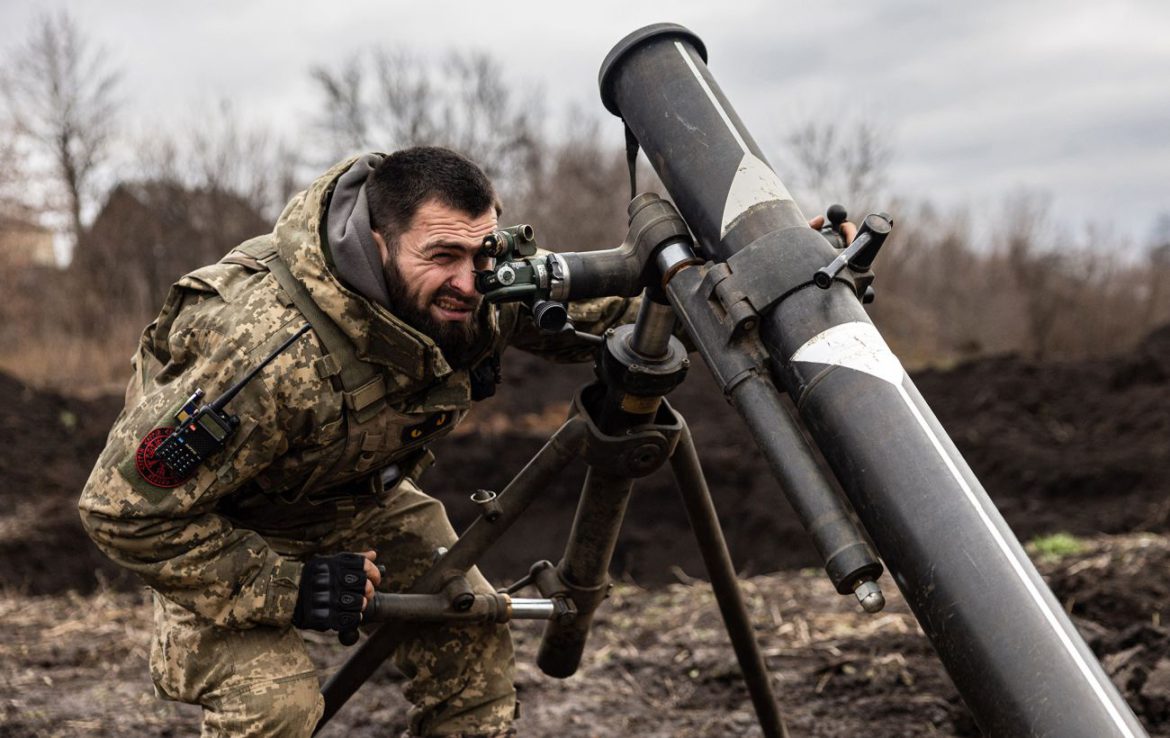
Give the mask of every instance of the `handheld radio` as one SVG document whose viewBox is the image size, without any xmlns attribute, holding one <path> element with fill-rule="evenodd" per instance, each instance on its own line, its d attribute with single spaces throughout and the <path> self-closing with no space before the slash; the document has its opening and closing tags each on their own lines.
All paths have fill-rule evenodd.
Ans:
<svg viewBox="0 0 1170 738">
<path fill-rule="evenodd" d="M 228 440 L 238 428 L 240 423 L 238 416 L 227 413 L 225 407 L 259 372 L 295 341 L 310 329 L 310 324 L 305 324 L 292 336 L 286 340 L 246 375 L 211 403 L 199 406 L 206 393 L 201 389 L 196 389 L 175 415 L 176 426 L 172 432 L 154 451 L 154 458 L 160 461 L 177 477 L 185 478 L 190 476 L 206 458 L 224 448 Z"/>
</svg>

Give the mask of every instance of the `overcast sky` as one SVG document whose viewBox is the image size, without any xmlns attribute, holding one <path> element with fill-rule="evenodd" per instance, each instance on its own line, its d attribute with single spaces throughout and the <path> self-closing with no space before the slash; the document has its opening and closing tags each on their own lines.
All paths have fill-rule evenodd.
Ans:
<svg viewBox="0 0 1170 738">
<path fill-rule="evenodd" d="M 680 1 L 654 4 L 633 2 L 417 2 L 246 0 L 190 2 L 4 0 L 0 7 L 0 49 L 18 45 L 34 16 L 48 8 L 66 7 L 94 39 L 107 46 L 124 70 L 130 115 L 138 124 L 177 125 L 189 119 L 195 103 L 226 98 L 249 117 L 303 138 L 317 98 L 306 70 L 372 47 L 403 48 L 437 59 L 451 49 L 491 50 L 513 82 L 542 87 L 551 120 L 562 121 L 571 103 L 604 119 L 616 148 L 620 145 L 620 126 L 600 106 L 595 79 L 602 58 L 623 35 L 651 22 L 674 21 L 689 27 L 705 41 L 713 74 L 765 152 L 776 151 L 787 131 L 818 114 L 855 119 L 865 110 L 894 145 L 890 190 L 904 196 L 929 199 L 945 207 L 967 204 L 977 213 L 994 211 L 1008 193 L 1024 188 L 1051 194 L 1055 214 L 1068 224 L 1102 223 L 1144 242 L 1150 238 L 1157 215 L 1170 212 L 1170 3 L 1165 0 L 1045 0 L 948 3 L 902 0 L 877 0 L 817 3 Z"/>
</svg>

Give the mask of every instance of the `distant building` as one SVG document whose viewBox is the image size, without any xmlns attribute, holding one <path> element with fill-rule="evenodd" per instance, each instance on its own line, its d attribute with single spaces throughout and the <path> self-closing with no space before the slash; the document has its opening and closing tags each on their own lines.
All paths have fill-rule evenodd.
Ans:
<svg viewBox="0 0 1170 738">
<path fill-rule="evenodd" d="M 184 273 L 215 261 L 240 242 L 271 230 L 272 226 L 242 198 L 222 191 L 187 188 L 177 183 L 152 181 L 116 185 L 75 252 L 69 269 L 81 280 L 100 287 L 107 309 L 152 314 L 160 307 L 170 285 Z"/>
<path fill-rule="evenodd" d="M 31 218 L 12 215 L 0 215 L 0 265 L 7 269 L 17 269 L 29 267 L 56 267 L 57 261 L 53 244 L 53 231 L 34 222 Z"/>
</svg>

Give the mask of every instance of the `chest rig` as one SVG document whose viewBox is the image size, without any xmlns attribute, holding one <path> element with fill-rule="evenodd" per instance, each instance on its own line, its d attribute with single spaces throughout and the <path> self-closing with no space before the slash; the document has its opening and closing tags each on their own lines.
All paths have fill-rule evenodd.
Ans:
<svg viewBox="0 0 1170 738">
<path fill-rule="evenodd" d="M 470 407 L 470 386 L 466 373 L 458 374 L 428 390 L 392 390 L 384 367 L 358 358 L 354 345 L 339 327 L 312 299 L 304 285 L 289 271 L 269 237 L 259 237 L 241 245 L 220 261 L 270 272 L 293 305 L 310 324 L 326 352 L 313 366 L 318 376 L 341 394 L 343 405 L 344 438 L 341 450 L 330 454 L 331 462 L 319 464 L 292 488 L 266 490 L 287 502 L 317 503 L 378 496 L 406 476 L 417 479 L 435 459 L 425 444 L 446 434 Z"/>
</svg>

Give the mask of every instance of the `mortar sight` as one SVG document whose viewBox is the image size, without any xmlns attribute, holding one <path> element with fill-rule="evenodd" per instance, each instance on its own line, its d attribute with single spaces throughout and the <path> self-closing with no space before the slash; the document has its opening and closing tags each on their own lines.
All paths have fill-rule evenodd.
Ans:
<svg viewBox="0 0 1170 738">
<path fill-rule="evenodd" d="M 528 223 L 507 228 L 495 230 L 485 236 L 482 245 L 482 253 L 493 258 L 512 258 L 532 256 L 536 254 L 536 246 L 533 228 Z"/>
</svg>

